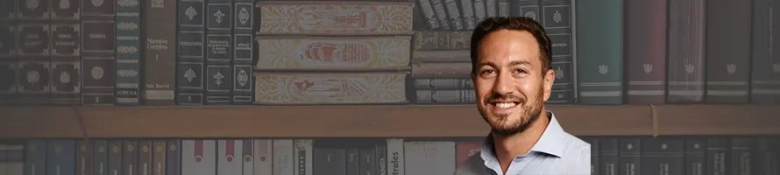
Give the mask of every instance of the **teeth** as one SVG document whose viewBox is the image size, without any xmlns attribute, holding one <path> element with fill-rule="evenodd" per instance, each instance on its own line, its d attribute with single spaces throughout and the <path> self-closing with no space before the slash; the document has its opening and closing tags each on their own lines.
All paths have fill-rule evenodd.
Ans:
<svg viewBox="0 0 780 175">
<path fill-rule="evenodd" d="M 515 106 L 517 104 L 513 103 L 496 103 L 496 106 L 500 108 L 510 108 Z"/>
</svg>

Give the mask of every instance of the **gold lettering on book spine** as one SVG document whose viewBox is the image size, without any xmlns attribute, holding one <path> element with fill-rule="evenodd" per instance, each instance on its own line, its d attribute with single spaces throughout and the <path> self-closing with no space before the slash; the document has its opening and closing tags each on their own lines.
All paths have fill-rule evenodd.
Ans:
<svg viewBox="0 0 780 175">
<path fill-rule="evenodd" d="M 402 73 L 357 73 L 353 74 L 255 74 L 256 78 L 256 89 L 255 96 L 257 104 L 339 104 L 362 103 L 399 103 L 406 102 L 405 91 L 405 80 L 406 74 Z"/>
<path fill-rule="evenodd" d="M 310 68 L 333 69 L 392 69 L 408 67 L 410 60 L 411 37 L 393 37 L 357 38 L 274 38 L 257 39 L 259 55 L 258 61 L 255 67 L 258 69 L 295 69 Z"/>
<path fill-rule="evenodd" d="M 269 3 L 260 3 L 261 21 L 258 33 L 263 34 L 300 34 L 304 33 L 309 34 L 313 33 L 326 34 L 378 34 L 401 33 L 408 33 L 412 32 L 412 3 L 404 4 L 340 4 L 336 3 L 326 4 Z"/>
</svg>

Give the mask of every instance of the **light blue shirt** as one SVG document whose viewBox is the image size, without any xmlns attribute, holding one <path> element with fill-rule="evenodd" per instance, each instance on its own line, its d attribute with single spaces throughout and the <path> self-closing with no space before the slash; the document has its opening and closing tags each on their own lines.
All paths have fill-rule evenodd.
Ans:
<svg viewBox="0 0 780 175">
<path fill-rule="evenodd" d="M 517 156 L 510 165 L 506 173 L 503 173 L 499 163 L 493 151 L 493 142 L 489 135 L 481 147 L 481 151 L 468 159 L 456 170 L 455 175 L 591 175 L 591 152 L 590 145 L 586 142 L 564 131 L 552 113 L 548 112 L 550 117 L 550 121 L 544 132 L 538 141 L 526 155 Z"/>
</svg>

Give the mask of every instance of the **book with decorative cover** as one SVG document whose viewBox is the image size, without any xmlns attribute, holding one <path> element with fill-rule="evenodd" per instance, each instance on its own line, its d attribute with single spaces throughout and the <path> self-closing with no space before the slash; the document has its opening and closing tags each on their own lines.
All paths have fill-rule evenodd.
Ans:
<svg viewBox="0 0 780 175">
<path fill-rule="evenodd" d="M 140 77 L 141 67 L 141 54 L 142 50 L 141 43 L 141 31 L 143 27 L 141 23 L 141 4 L 140 0 L 118 0 L 116 8 L 116 26 L 115 30 L 116 34 L 116 88 L 115 92 L 117 105 L 140 105 L 140 87 L 141 81 Z"/>
<path fill-rule="evenodd" d="M 207 16 L 206 31 L 206 46 L 205 53 L 206 65 L 205 78 L 206 82 L 205 103 L 211 105 L 218 104 L 222 105 L 231 103 L 231 93 L 233 82 L 232 57 L 233 57 L 233 38 L 232 31 L 233 13 L 232 0 L 206 0 L 207 4 L 206 12 Z"/>
<path fill-rule="evenodd" d="M 206 51 L 205 26 L 205 12 L 206 4 L 205 0 L 178 0 L 178 14 L 177 53 L 176 100 L 178 105 L 202 105 L 204 102 L 204 97 L 205 89 L 204 85 L 206 80 L 204 72 L 205 67 L 204 64 Z"/>
<path fill-rule="evenodd" d="M 342 35 L 346 34 L 353 35 L 411 35 L 413 24 L 413 2 L 380 2 L 358 1 L 318 1 L 314 2 L 310 1 L 305 2 L 297 1 L 263 1 L 256 3 L 258 10 L 260 23 L 256 30 L 256 35 Z M 329 22 L 319 22 L 321 21 L 331 21 Z"/>
<path fill-rule="evenodd" d="M 82 101 L 83 105 L 96 105 L 103 106 L 115 104 L 115 100 L 116 70 L 115 72 L 116 57 L 115 53 L 116 47 L 116 39 L 115 7 L 119 1 L 96 0 L 94 1 L 84 1 L 82 5 L 81 29 L 82 55 L 81 72 L 82 88 Z M 127 1 L 123 0 L 122 2 L 127 3 Z"/>
<path fill-rule="evenodd" d="M 51 64 L 50 60 L 51 48 L 51 28 L 49 23 L 50 17 L 50 1 L 29 1 L 34 3 L 25 3 L 28 1 L 20 1 L 16 5 L 17 28 L 16 39 L 17 57 L 19 61 L 16 70 L 18 71 L 16 80 L 18 97 L 17 102 L 21 104 L 50 104 L 51 82 Z"/>
<path fill-rule="evenodd" d="M 233 78 L 231 96 L 232 104 L 250 104 L 253 100 L 254 79 L 252 78 L 253 72 L 253 61 L 256 56 L 254 36 L 252 33 L 253 28 L 256 22 L 254 17 L 255 11 L 253 0 L 234 0 L 233 35 L 233 49 L 232 72 Z"/>
<path fill-rule="evenodd" d="M 51 49 L 50 55 L 51 65 L 51 103 L 65 105 L 81 105 L 82 82 L 80 78 L 82 73 L 81 64 L 81 38 L 82 30 L 80 25 L 81 13 L 81 2 L 74 0 L 61 0 L 59 1 L 51 1 L 56 3 L 51 4 L 51 18 L 50 25 L 51 41 L 50 45 Z"/>
<path fill-rule="evenodd" d="M 623 33 L 624 1 L 620 0 L 600 0 L 598 1 L 577 1 L 575 6 L 577 26 L 576 31 L 577 75 L 578 103 L 592 105 L 614 105 L 623 104 L 623 59 L 624 61 L 623 48 L 624 37 Z"/>
</svg>

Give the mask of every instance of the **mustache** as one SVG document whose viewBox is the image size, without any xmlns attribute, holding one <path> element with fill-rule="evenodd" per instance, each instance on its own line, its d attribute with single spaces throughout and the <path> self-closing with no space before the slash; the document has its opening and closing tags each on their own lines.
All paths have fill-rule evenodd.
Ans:
<svg viewBox="0 0 780 175">
<path fill-rule="evenodd" d="M 526 99 L 524 97 L 517 95 L 509 93 L 510 94 L 505 94 L 493 93 L 487 98 L 486 98 L 485 102 L 499 101 L 509 101 L 521 103 L 525 103 L 526 101 Z"/>
</svg>

